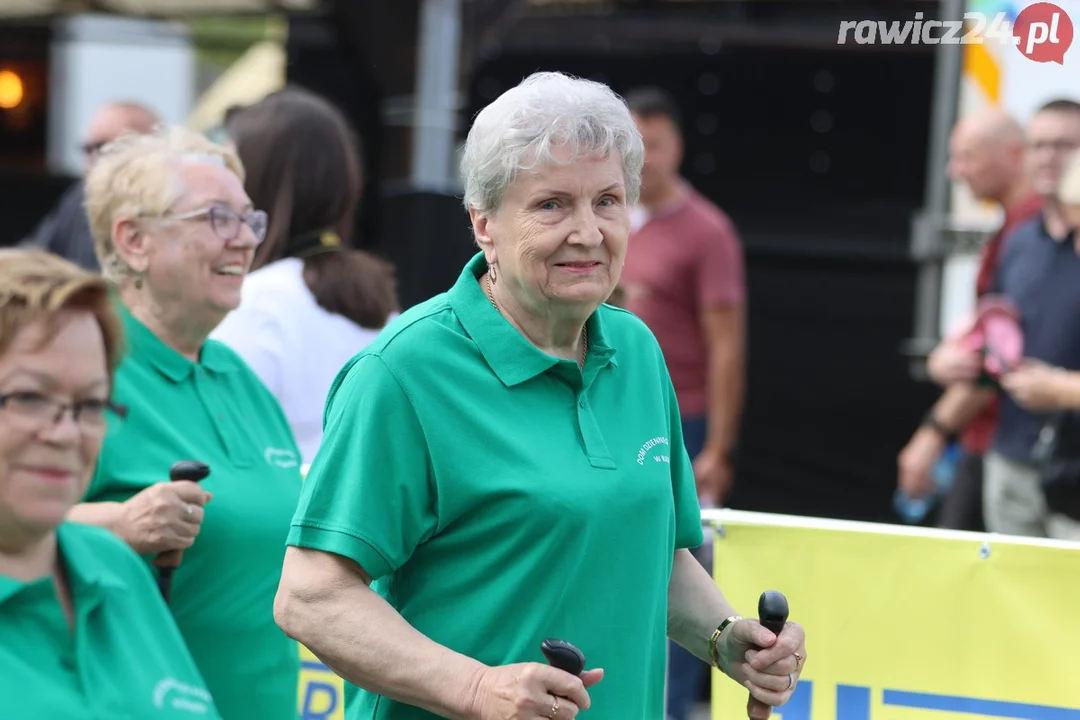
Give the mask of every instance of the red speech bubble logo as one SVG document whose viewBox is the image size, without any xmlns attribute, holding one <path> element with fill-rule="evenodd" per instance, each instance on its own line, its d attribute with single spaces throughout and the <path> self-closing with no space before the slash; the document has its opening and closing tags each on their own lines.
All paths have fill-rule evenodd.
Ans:
<svg viewBox="0 0 1080 720">
<path fill-rule="evenodd" d="M 1073 40 L 1074 32 L 1073 24 L 1067 13 L 1054 3 L 1048 2 L 1037 2 L 1025 8 L 1018 14 L 1013 26 L 1014 42 L 1022 54 L 1030 60 L 1041 63 L 1054 62 L 1063 65 L 1064 54 L 1069 48 Z"/>
</svg>

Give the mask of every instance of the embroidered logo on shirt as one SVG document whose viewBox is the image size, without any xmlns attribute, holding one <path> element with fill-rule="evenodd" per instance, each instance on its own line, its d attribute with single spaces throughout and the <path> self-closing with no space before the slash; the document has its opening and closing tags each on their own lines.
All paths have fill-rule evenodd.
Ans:
<svg viewBox="0 0 1080 720">
<path fill-rule="evenodd" d="M 670 447 L 668 439 L 662 436 L 657 436 L 646 441 L 639 450 L 637 456 L 637 464 L 644 465 L 647 457 L 658 463 L 670 463 L 670 457 L 665 448 Z M 660 448 L 655 451 L 654 448 Z"/>
<path fill-rule="evenodd" d="M 163 679 L 157 683 L 153 696 L 154 706 L 160 709 L 170 708 L 196 714 L 205 715 L 209 713 L 212 701 L 209 692 L 202 688 L 188 685 L 170 677 Z"/>
<path fill-rule="evenodd" d="M 300 464 L 296 453 L 291 450 L 271 447 L 265 450 L 264 455 L 266 462 L 271 465 L 281 468 L 295 468 Z"/>
</svg>

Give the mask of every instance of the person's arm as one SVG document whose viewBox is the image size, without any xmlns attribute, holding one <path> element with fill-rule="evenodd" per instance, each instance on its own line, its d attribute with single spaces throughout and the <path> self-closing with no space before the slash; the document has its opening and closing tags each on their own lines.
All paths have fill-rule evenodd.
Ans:
<svg viewBox="0 0 1080 720">
<path fill-rule="evenodd" d="M 708 572 L 687 549 L 678 549 L 675 554 L 668 590 L 668 637 L 706 663 L 712 664 L 711 635 L 725 618 L 738 614 L 726 599 Z"/>
<path fill-rule="evenodd" d="M 600 680 L 603 670 L 591 670 L 578 677 L 537 662 L 490 667 L 445 648 L 413 628 L 396 610 L 368 586 L 371 581 L 390 576 L 409 561 L 418 547 L 434 534 L 438 526 L 437 479 L 433 472 L 426 436 L 408 395 L 381 356 L 361 354 L 342 370 L 328 394 L 324 440 L 304 482 L 288 538 L 286 555 L 273 613 L 282 629 L 321 659 L 329 668 L 361 688 L 449 718 L 473 720 L 512 717 L 516 709 L 550 708 L 552 694 L 586 708 L 590 702 L 585 687 Z"/>
<path fill-rule="evenodd" d="M 325 664 L 349 682 L 373 692 L 454 720 L 469 720 L 477 716 L 473 707 L 486 666 L 432 641 L 409 625 L 389 604 L 369 587 L 370 578 L 360 566 L 344 557 L 314 550 L 289 547 L 286 552 L 281 581 L 274 605 L 275 620 L 286 634 L 299 641 Z"/>
<path fill-rule="evenodd" d="M 74 505 L 67 515 L 67 520 L 77 523 L 96 526 L 107 530 L 124 539 L 121 530 L 124 523 L 124 507 L 122 502 L 84 502 Z"/>
<path fill-rule="evenodd" d="M 713 453 L 724 462 L 728 462 L 728 455 L 736 443 L 744 396 L 745 372 L 745 306 L 740 303 L 707 308 L 701 317 L 708 357 L 707 366 L 708 407 L 707 419 L 708 433 L 703 453 Z"/>
<path fill-rule="evenodd" d="M 712 664 L 712 636 L 722 621 L 736 613 L 707 571 L 688 550 L 703 542 L 701 515 L 695 491 L 695 480 L 690 458 L 685 448 L 677 399 L 658 346 L 657 363 L 666 386 L 671 450 L 670 465 L 675 518 L 675 547 L 671 571 L 668 581 L 668 637 L 696 656 Z M 804 631 L 797 623 L 789 623 L 778 638 L 754 620 L 739 619 L 727 626 L 716 645 L 720 670 L 748 689 L 759 703 L 775 707 L 788 701 L 794 688 L 788 683 L 788 673 L 797 674 L 800 669 L 794 655 L 797 651 L 805 658 Z M 757 707 L 754 716 L 767 717 L 766 708 Z"/>
<path fill-rule="evenodd" d="M 722 503 L 733 482 L 730 455 L 737 441 L 744 394 L 746 333 L 746 297 L 744 264 L 740 239 L 735 228 L 726 217 L 713 235 L 704 240 L 696 280 L 701 328 L 706 349 L 707 421 L 707 436 L 701 453 L 694 461 L 699 493 L 707 501 Z"/>
<path fill-rule="evenodd" d="M 961 382 L 950 384 L 934 406 L 930 416 L 938 429 L 950 435 L 959 433 L 981 412 L 996 394 L 996 389 L 980 386 L 974 383 Z"/>
<path fill-rule="evenodd" d="M 1080 372 L 1066 370 L 1062 368 L 1048 365 L 1040 361 L 1026 360 L 1002 379 L 1002 385 L 1016 403 L 1028 411 L 1037 413 L 1080 409 Z"/>
<path fill-rule="evenodd" d="M 192 545 L 200 530 L 206 504 L 212 496 L 191 481 L 154 483 L 124 502 L 80 502 L 69 510 L 66 519 L 72 522 L 100 527 L 109 531 L 125 542 L 141 555 L 186 549 Z"/>
<path fill-rule="evenodd" d="M 1059 400 L 1059 405 L 1064 408 L 1075 409 L 1080 409 L 1080 372 L 1076 372 L 1068 371 L 1060 380 L 1060 384 L 1059 389 L 1060 393 Z"/>
<path fill-rule="evenodd" d="M 968 382 L 958 382 L 950 384 L 928 414 L 926 419 L 914 433 L 897 457 L 898 485 L 904 492 L 913 497 L 921 497 L 933 491 L 934 484 L 930 472 L 951 440 L 963 430 L 994 396 L 997 391 Z"/>
<path fill-rule="evenodd" d="M 164 477 L 161 482 L 153 482 L 122 502 L 95 500 L 110 491 L 114 476 L 113 461 L 123 462 L 125 442 L 123 436 L 118 434 L 107 439 L 98 456 L 94 474 L 81 501 L 69 510 L 66 517 L 69 521 L 103 528 L 121 539 L 141 555 L 186 549 L 191 546 L 199 532 L 204 514 L 203 508 L 212 496 L 196 483 L 189 481 L 168 482 Z"/>
<path fill-rule="evenodd" d="M 790 698 L 795 686 L 788 681 L 788 673 L 797 676 L 803 666 L 796 653 L 805 661 L 805 633 L 800 624 L 789 622 L 778 637 L 755 620 L 740 618 L 729 624 L 716 643 L 716 656 L 721 672 L 748 689 L 756 702 L 750 717 L 768 717 L 768 708 L 784 705 Z M 688 550 L 680 549 L 675 552 L 668 592 L 668 632 L 671 639 L 707 663 L 713 664 L 712 635 L 724 619 L 737 615 L 707 571 L 696 560 Z"/>
<path fill-rule="evenodd" d="M 416 630 L 368 585 L 402 565 L 436 526 L 434 478 L 430 475 L 426 439 L 410 400 L 381 358 L 365 354 L 352 362 L 335 383 L 328 395 L 323 443 L 306 479 L 289 536 L 282 574 L 274 606 L 274 618 L 285 633 L 302 644 L 338 674 L 355 685 L 448 718 L 472 718 L 471 703 L 484 666 L 436 643 Z M 415 453 L 394 452 L 394 447 L 415 446 Z"/>
</svg>

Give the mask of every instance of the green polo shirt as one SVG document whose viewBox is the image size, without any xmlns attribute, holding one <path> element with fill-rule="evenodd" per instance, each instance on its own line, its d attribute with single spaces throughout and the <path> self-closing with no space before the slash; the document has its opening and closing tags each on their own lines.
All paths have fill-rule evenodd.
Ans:
<svg viewBox="0 0 1080 720">
<path fill-rule="evenodd" d="M 660 349 L 651 333 L 636 316 L 605 304 L 588 320 L 589 346 L 585 367 L 541 353 L 513 328 L 490 303 L 475 279 L 486 270 L 478 253 L 451 290 L 405 312 L 340 372 L 327 403 L 324 441 L 310 469 L 288 542 L 354 559 L 377 580 L 372 586 L 413 626 L 437 642 L 490 665 L 543 660 L 539 646 L 546 637 L 562 638 L 582 648 L 589 668 L 605 668 L 605 679 L 591 691 L 593 717 L 626 720 L 655 720 L 663 716 L 668 586 L 675 549 L 699 545 L 703 538 L 691 464 L 682 442 L 679 410 Z M 433 715 L 346 685 L 348 720 L 429 720 Z"/>
<path fill-rule="evenodd" d="M 150 574 L 131 549 L 105 530 L 66 522 L 57 529 L 58 545 L 73 600 L 73 627 L 60 606 L 51 576 L 27 583 L 0 575 L 0 717 L 51 720 L 217 720 L 219 716 L 205 684 Z"/>
<path fill-rule="evenodd" d="M 115 399 L 129 409 L 127 419 L 107 436 L 85 501 L 123 501 L 152 484 L 168 480 L 169 467 L 177 460 L 194 459 L 208 463 L 212 474 L 200 483 L 212 496 L 198 537 L 174 575 L 170 602 L 176 621 L 225 720 L 296 720 L 299 667 L 298 647 L 275 624 L 271 610 L 282 566 L 288 528 L 301 488 L 298 449 L 277 401 L 240 358 L 223 344 L 207 340 L 196 364 L 161 342 L 149 329 L 121 307 L 129 352 L 116 374 Z"/>
</svg>

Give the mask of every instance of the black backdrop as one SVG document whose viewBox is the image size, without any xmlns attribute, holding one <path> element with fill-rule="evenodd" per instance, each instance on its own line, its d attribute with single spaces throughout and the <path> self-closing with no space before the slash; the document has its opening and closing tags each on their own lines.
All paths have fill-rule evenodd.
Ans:
<svg viewBox="0 0 1080 720">
<path fill-rule="evenodd" d="M 687 177 L 733 217 L 745 241 L 750 298 L 749 387 L 733 506 L 748 509 L 884 521 L 894 520 L 890 500 L 895 484 L 895 455 L 935 396 L 932 388 L 911 381 L 897 347 L 913 328 L 915 269 L 906 252 L 911 213 L 922 203 L 933 57 L 923 52 L 847 52 L 761 48 L 629 56 L 615 53 L 516 52 L 490 57 L 476 67 L 469 85 L 465 121 L 497 94 L 536 69 L 555 69 L 603 80 L 621 92 L 640 84 L 662 84 L 678 96 L 687 119 Z M 314 21 L 294 22 L 290 29 L 288 79 L 323 93 L 343 107 L 364 137 L 367 197 L 360 213 L 361 245 L 380 251 L 398 264 L 403 300 L 410 305 L 448 287 L 473 249 L 459 199 L 389 187 L 376 149 L 390 142 L 381 117 L 387 61 L 364 57 L 364 48 L 340 39 L 343 29 Z M 5 221 L 0 244 L 15 242 L 48 209 L 69 179 L 17 173 L 0 176 Z"/>
<path fill-rule="evenodd" d="M 496 95 L 535 70 L 559 70 L 604 81 L 620 93 L 640 84 L 660 84 L 673 93 L 682 107 L 686 129 L 685 176 L 733 217 L 745 240 L 750 301 L 748 393 L 732 507 L 767 511 L 892 522 L 896 454 L 933 398 L 933 390 L 911 380 L 898 346 L 912 331 L 916 267 L 907 258 L 909 218 L 922 202 L 928 138 L 932 56 L 907 53 L 862 54 L 763 48 L 727 50 L 710 56 L 702 53 L 627 57 L 596 54 L 549 57 L 505 54 L 478 67 L 470 91 L 469 118 Z"/>
</svg>

